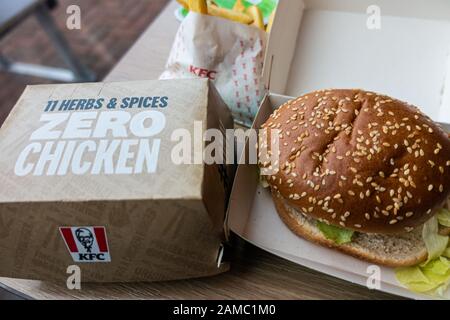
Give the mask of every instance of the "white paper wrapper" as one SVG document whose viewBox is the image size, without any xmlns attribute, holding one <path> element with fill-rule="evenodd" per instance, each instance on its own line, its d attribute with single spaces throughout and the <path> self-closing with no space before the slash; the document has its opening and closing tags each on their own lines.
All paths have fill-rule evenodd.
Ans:
<svg viewBox="0 0 450 320">
<path fill-rule="evenodd" d="M 165 79 L 199 77 L 207 77 L 211 78 L 223 99 L 232 111 L 235 121 L 250 126 L 265 92 L 264 85 L 261 79 L 267 36 L 265 32 L 256 28 L 220 18 L 198 14 L 191 12 L 182 22 L 178 31 L 166 65 L 166 69 L 159 79 Z"/>
</svg>

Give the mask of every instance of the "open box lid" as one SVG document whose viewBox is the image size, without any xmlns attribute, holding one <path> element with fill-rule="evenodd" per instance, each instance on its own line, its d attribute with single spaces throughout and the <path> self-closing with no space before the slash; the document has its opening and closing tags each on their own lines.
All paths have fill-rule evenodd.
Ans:
<svg viewBox="0 0 450 320">
<path fill-rule="evenodd" d="M 435 121 L 450 122 L 450 107 L 444 108 L 450 101 L 450 2 L 443 0 L 401 0 L 397 1 L 381 0 L 376 1 L 364 0 L 288 0 L 279 2 L 267 49 L 263 77 L 267 88 L 273 93 L 295 96 L 319 89 L 332 88 L 360 88 L 389 95 L 413 104 L 419 107 Z M 380 12 L 380 28 L 372 28 L 371 21 Z"/>
</svg>

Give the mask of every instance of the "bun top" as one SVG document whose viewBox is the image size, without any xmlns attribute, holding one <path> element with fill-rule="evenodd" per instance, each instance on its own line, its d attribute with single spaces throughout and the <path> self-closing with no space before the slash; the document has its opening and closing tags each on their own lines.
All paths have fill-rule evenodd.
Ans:
<svg viewBox="0 0 450 320">
<path fill-rule="evenodd" d="M 442 129 L 415 107 L 390 97 L 360 90 L 324 90 L 310 93 L 288 102 L 275 111 L 262 127 L 269 129 L 279 129 L 279 169 L 266 179 L 272 189 L 277 191 L 294 207 L 305 214 L 337 226 L 368 233 L 397 233 L 411 230 L 427 221 L 450 194 L 450 139 Z"/>
</svg>

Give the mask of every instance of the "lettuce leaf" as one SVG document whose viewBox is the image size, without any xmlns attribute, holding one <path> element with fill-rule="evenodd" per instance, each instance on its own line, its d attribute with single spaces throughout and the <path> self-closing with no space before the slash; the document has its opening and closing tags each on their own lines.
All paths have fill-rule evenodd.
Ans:
<svg viewBox="0 0 450 320">
<path fill-rule="evenodd" d="M 422 235 L 428 252 L 428 258 L 426 262 L 420 265 L 416 266 L 396 269 L 395 273 L 398 281 L 412 291 L 421 293 L 434 294 L 443 296 L 450 283 L 450 248 L 448 236 L 442 236 L 438 234 L 439 224 L 444 224 L 446 220 L 450 215 L 450 211 L 443 209 L 438 212 L 436 216 L 431 219 L 424 224 Z"/>
<path fill-rule="evenodd" d="M 354 231 L 327 224 L 323 222 L 317 221 L 317 227 L 326 238 L 333 241 L 337 244 L 339 245 L 351 242 Z"/>
<path fill-rule="evenodd" d="M 422 235 L 428 254 L 428 258 L 425 264 L 441 256 L 446 250 L 448 244 L 449 236 L 442 236 L 438 234 L 439 229 L 438 218 L 434 216 L 424 224 Z"/>
<path fill-rule="evenodd" d="M 398 281 L 412 291 L 422 293 L 435 293 L 442 296 L 450 283 L 450 260 L 444 257 L 440 257 L 429 262 L 423 266 L 419 266 L 400 268 L 396 270 L 396 276 Z"/>
<path fill-rule="evenodd" d="M 450 211 L 447 209 L 442 208 L 440 209 L 439 209 L 436 215 L 437 215 L 437 218 L 440 225 L 442 225 L 446 227 L 450 227 Z"/>
<path fill-rule="evenodd" d="M 450 258 L 450 247 L 446 247 L 448 248 L 443 252 L 442 256 L 447 257 L 445 258 Z"/>
</svg>

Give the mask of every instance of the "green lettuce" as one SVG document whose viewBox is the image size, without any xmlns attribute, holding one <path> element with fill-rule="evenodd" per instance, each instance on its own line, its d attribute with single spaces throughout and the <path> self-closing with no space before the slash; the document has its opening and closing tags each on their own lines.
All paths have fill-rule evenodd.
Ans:
<svg viewBox="0 0 450 320">
<path fill-rule="evenodd" d="M 331 225 L 328 224 L 323 222 L 317 221 L 317 227 L 326 238 L 333 241 L 337 244 L 339 245 L 351 242 L 354 231 L 346 229 Z"/>
<path fill-rule="evenodd" d="M 422 233 L 423 240 L 425 244 L 428 254 L 428 258 L 425 264 L 441 256 L 446 249 L 448 244 L 449 237 L 445 236 L 439 235 L 439 226 L 438 219 L 435 215 L 434 217 L 427 221 L 424 225 Z"/>
<path fill-rule="evenodd" d="M 444 225 L 450 214 L 448 210 L 442 208 L 437 215 L 424 224 L 422 235 L 428 252 L 428 258 L 425 263 L 416 266 L 396 269 L 396 276 L 398 281 L 412 291 L 420 293 L 435 294 L 443 296 L 450 283 L 450 254 L 449 237 L 438 234 L 440 224 Z"/>
<path fill-rule="evenodd" d="M 440 295 L 444 293 L 450 283 L 450 260 L 442 256 L 431 261 L 424 265 L 404 268 L 398 268 L 396 271 L 397 280 L 412 291 L 420 293 L 434 293 Z"/>
<path fill-rule="evenodd" d="M 441 255 L 447 258 L 450 258 L 450 247 L 449 247 L 444 251 L 445 252 Z"/>
<path fill-rule="evenodd" d="M 450 211 L 446 209 L 442 208 L 443 209 L 439 209 L 436 215 L 440 225 L 447 227 L 450 227 Z"/>
</svg>

